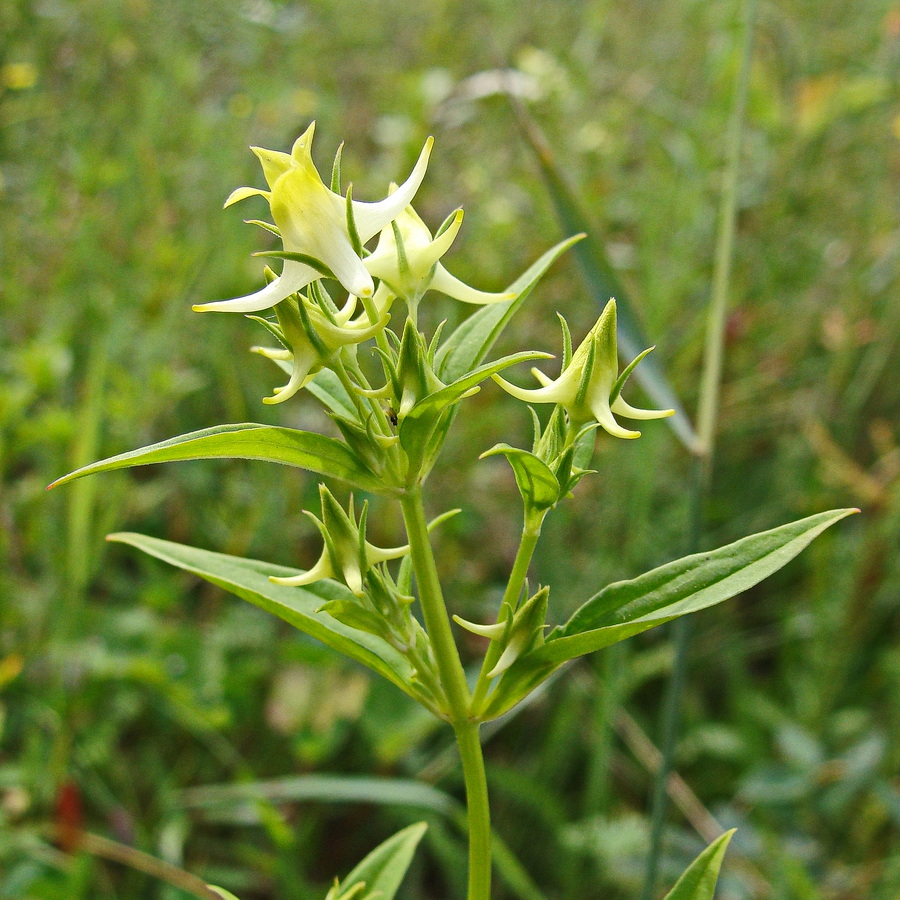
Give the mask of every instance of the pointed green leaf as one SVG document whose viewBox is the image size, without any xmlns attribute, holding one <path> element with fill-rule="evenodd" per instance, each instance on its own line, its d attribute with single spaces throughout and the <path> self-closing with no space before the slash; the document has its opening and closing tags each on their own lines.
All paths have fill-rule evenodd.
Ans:
<svg viewBox="0 0 900 900">
<path fill-rule="evenodd" d="M 409 457 L 411 470 L 419 470 L 423 467 L 429 468 L 440 449 L 456 410 L 453 405 L 467 392 L 492 375 L 519 362 L 539 358 L 545 358 L 546 354 L 527 350 L 478 367 L 451 383 L 418 401 L 402 420 L 399 431 L 400 442 Z"/>
<path fill-rule="evenodd" d="M 55 481 L 50 488 L 86 475 L 154 463 L 215 458 L 235 458 L 256 459 L 302 468 L 321 475 L 330 476 L 363 490 L 380 493 L 385 490 L 381 482 L 342 442 L 325 435 L 280 427 L 249 423 L 218 426 L 190 433 L 102 460 L 83 467 Z"/>
<path fill-rule="evenodd" d="M 330 647 L 369 667 L 427 706 L 431 703 L 413 683 L 413 668 L 407 659 L 380 638 L 339 622 L 326 613 L 317 611 L 324 603 L 335 600 L 351 600 L 354 596 L 342 585 L 326 580 L 304 587 L 294 587 L 275 584 L 269 580 L 268 575 L 289 576 L 300 574 L 298 570 L 263 562 L 217 553 L 134 533 L 117 533 L 108 536 L 107 540 L 128 544 L 154 557 L 186 571 L 191 572 L 278 617 Z"/>
<path fill-rule="evenodd" d="M 427 824 L 422 822 L 407 827 L 387 840 L 365 857 L 342 882 L 342 887 L 350 888 L 360 882 L 365 882 L 366 886 L 365 898 L 377 894 L 378 900 L 393 900 L 410 864 L 416 848 L 427 828 Z"/>
<path fill-rule="evenodd" d="M 427 784 L 409 779 L 348 775 L 308 774 L 254 782 L 198 786 L 179 793 L 179 802 L 197 811 L 209 821 L 218 821 L 216 813 L 231 808 L 238 808 L 242 814 L 256 808 L 260 800 L 275 803 L 319 801 L 329 803 L 369 804 L 417 808 L 441 815 L 452 816 L 463 810 L 455 798 Z"/>
<path fill-rule="evenodd" d="M 618 310 L 618 345 L 621 356 L 628 362 L 653 343 L 645 335 L 625 288 L 608 258 L 604 246 L 596 236 L 596 231 L 558 165 L 539 127 L 523 108 L 519 108 L 520 121 L 525 135 L 533 151 L 564 232 L 584 232 L 588 237 L 575 249 L 575 256 L 588 291 L 602 310 L 611 297 L 616 297 Z M 677 436 L 691 453 L 698 449 L 697 435 L 659 363 L 651 356 L 635 372 L 635 378 L 658 407 L 675 409 L 675 414 L 666 420 Z"/>
<path fill-rule="evenodd" d="M 431 412 L 437 412 L 455 402 L 465 393 L 478 385 L 492 375 L 521 362 L 539 359 L 553 358 L 550 354 L 537 351 L 523 351 L 477 367 L 446 386 L 420 400 L 408 413 L 406 420 L 424 417 Z"/>
<path fill-rule="evenodd" d="M 758 583 L 782 567 L 802 551 L 812 540 L 833 524 L 859 510 L 841 509 L 818 514 L 743 539 L 710 552 L 695 554 L 664 565 L 631 580 L 611 584 L 585 603 L 565 624 L 547 635 L 544 645 L 524 655 L 502 676 L 484 708 L 486 718 L 498 717 L 520 701 L 566 661 L 606 647 L 684 615 L 707 608 L 735 596 Z"/>
<path fill-rule="evenodd" d="M 663 900 L 713 900 L 719 873 L 727 847 L 736 830 L 732 829 L 721 835 L 701 853 L 681 876 L 673 888 Z"/>
<path fill-rule="evenodd" d="M 505 455 L 513 470 L 517 484 L 526 506 L 542 511 L 552 506 L 558 501 L 560 493 L 559 483 L 553 472 L 545 463 L 532 453 L 500 443 L 481 455 L 482 458 L 500 454 Z"/>
<path fill-rule="evenodd" d="M 695 554 L 661 566 L 634 579 L 609 585 L 584 604 L 564 626 L 555 629 L 536 653 L 544 661 L 558 663 L 597 650 L 686 614 L 702 610 L 731 598 L 755 585 L 782 567 L 797 555 L 823 530 L 858 510 L 842 509 L 817 514 L 737 541 L 713 551 Z"/>
<path fill-rule="evenodd" d="M 492 345 L 553 262 L 570 247 L 585 236 L 577 235 L 561 242 L 546 252 L 506 290 L 518 294 L 514 299 L 483 306 L 461 323 L 439 349 L 436 355 L 436 367 L 439 377 L 446 382 L 451 382 L 463 376 L 484 360 Z"/>
</svg>

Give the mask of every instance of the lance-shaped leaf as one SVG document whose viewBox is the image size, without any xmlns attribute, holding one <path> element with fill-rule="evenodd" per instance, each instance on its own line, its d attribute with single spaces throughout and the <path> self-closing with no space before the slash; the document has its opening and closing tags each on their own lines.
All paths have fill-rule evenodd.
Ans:
<svg viewBox="0 0 900 900">
<path fill-rule="evenodd" d="M 416 685 L 412 663 L 381 638 L 341 623 L 324 612 L 319 611 L 323 604 L 340 599 L 352 599 L 353 595 L 344 587 L 331 581 L 322 581 L 304 588 L 283 586 L 270 581 L 268 576 L 290 577 L 301 573 L 297 570 L 257 560 L 247 559 L 209 551 L 135 533 L 117 533 L 108 536 L 107 540 L 128 544 L 158 559 L 199 576 L 278 617 L 330 647 L 369 667 L 434 711 L 433 701 Z"/>
<path fill-rule="evenodd" d="M 364 858 L 343 881 L 342 891 L 352 889 L 354 885 L 364 881 L 366 888 L 364 896 L 379 900 L 393 900 L 396 893 L 409 867 L 418 844 L 427 829 L 427 824 L 421 821 L 402 830 L 384 842 Z"/>
<path fill-rule="evenodd" d="M 740 540 L 710 552 L 694 554 L 661 566 L 634 579 L 611 584 L 587 601 L 564 625 L 553 630 L 541 646 L 521 657 L 504 675 L 486 705 L 487 718 L 499 715 L 524 697 L 560 665 L 569 660 L 606 647 L 684 615 L 704 609 L 729 599 L 755 585 L 785 565 L 828 527 L 859 510 L 840 509 L 814 515 Z"/>
<path fill-rule="evenodd" d="M 429 394 L 416 403 L 400 423 L 399 436 L 401 444 L 409 456 L 411 468 L 424 473 L 430 469 L 448 431 L 457 402 L 479 389 L 479 384 L 487 378 L 504 369 L 526 359 L 546 358 L 547 354 L 534 351 L 527 351 L 509 356 L 478 367 L 455 381 Z"/>
<path fill-rule="evenodd" d="M 663 900 L 713 900 L 720 869 L 729 843 L 736 830 L 731 829 L 720 836 L 701 853 L 681 876 L 674 887 Z"/>
<path fill-rule="evenodd" d="M 583 234 L 566 239 L 547 251 L 524 273 L 509 286 L 508 292 L 516 294 L 516 298 L 482 307 L 462 322 L 439 349 L 436 355 L 436 367 L 439 377 L 446 382 L 451 382 L 461 377 L 484 360 L 496 340 L 511 319 L 555 260 L 570 247 L 583 238 Z"/>
<path fill-rule="evenodd" d="M 155 463 L 216 458 L 241 458 L 262 460 L 302 468 L 320 475 L 330 476 L 362 490 L 383 494 L 385 485 L 356 456 L 344 443 L 325 435 L 293 429 L 250 423 L 217 426 L 179 436 L 87 465 L 53 482 L 51 488 L 86 475 Z"/>
</svg>

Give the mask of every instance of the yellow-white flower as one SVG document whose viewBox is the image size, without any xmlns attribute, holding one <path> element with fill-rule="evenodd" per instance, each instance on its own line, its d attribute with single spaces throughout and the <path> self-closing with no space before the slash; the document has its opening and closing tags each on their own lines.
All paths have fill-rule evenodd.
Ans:
<svg viewBox="0 0 900 900">
<path fill-rule="evenodd" d="M 564 407 L 573 425 L 578 428 L 592 421 L 598 422 L 604 430 L 615 437 L 632 439 L 640 436 L 640 432 L 624 428 L 615 420 L 614 413 L 631 419 L 646 420 L 662 418 L 672 415 L 674 410 L 645 410 L 632 407 L 621 398 L 620 391 L 625 378 L 649 350 L 641 354 L 625 371 L 622 378 L 618 376 L 615 299 L 611 299 L 593 327 L 556 379 L 552 380 L 535 368 L 531 370 L 542 386 L 533 390 L 519 388 L 497 375 L 492 376 L 501 387 L 513 396 L 529 403 L 555 403 Z"/>
<path fill-rule="evenodd" d="M 348 219 L 348 205 L 352 211 L 352 222 L 361 243 L 368 241 L 400 214 L 411 201 L 424 177 L 433 141 L 428 139 L 410 176 L 400 187 L 383 200 L 376 202 L 349 200 L 326 187 L 312 161 L 311 148 L 315 127 L 313 122 L 305 133 L 296 140 L 290 154 L 258 148 L 251 148 L 260 161 L 269 190 L 247 187 L 237 188 L 226 201 L 225 207 L 251 196 L 261 195 L 267 199 L 286 252 L 305 256 L 323 263 L 349 293 L 359 297 L 370 297 L 374 290 L 373 280 L 356 251 Z M 194 306 L 195 311 L 256 312 L 269 308 L 323 275 L 320 270 L 301 261 L 286 258 L 281 275 L 261 290 L 244 297 Z"/>
<path fill-rule="evenodd" d="M 407 206 L 397 217 L 382 230 L 375 251 L 362 262 L 369 274 L 381 280 L 393 294 L 415 305 L 427 290 L 432 289 L 464 302 L 482 305 L 513 299 L 515 293 L 490 293 L 477 290 L 467 285 L 449 273 L 439 261 L 449 249 L 459 232 L 463 218 L 463 211 L 458 209 L 443 231 L 434 239 L 429 229 L 411 206 Z"/>
</svg>

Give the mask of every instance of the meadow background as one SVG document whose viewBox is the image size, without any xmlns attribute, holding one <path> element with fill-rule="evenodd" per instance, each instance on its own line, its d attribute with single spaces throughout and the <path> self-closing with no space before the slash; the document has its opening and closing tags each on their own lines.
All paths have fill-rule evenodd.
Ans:
<svg viewBox="0 0 900 900">
<path fill-rule="evenodd" d="M 431 825 L 403 896 L 460 897 L 464 846 L 452 801 L 462 795 L 451 739 L 391 687 L 232 597 L 102 538 L 111 530 L 131 530 L 284 564 L 309 565 L 319 540 L 300 510 L 315 503 L 315 480 L 296 471 L 243 462 L 191 462 L 90 478 L 47 495 L 50 480 L 91 460 L 216 423 L 250 421 L 327 428 L 313 402 L 262 406 L 281 374 L 247 350 L 260 335 L 243 317 L 191 314 L 189 304 L 244 294 L 259 285 L 264 234 L 240 221 L 263 210 L 219 208 L 234 186 L 262 182 L 248 144 L 284 149 L 316 118 L 316 158 L 325 171 L 340 140 L 355 198 L 375 198 L 407 171 L 428 133 L 437 146 L 416 207 L 433 228 L 459 204 L 468 214 L 447 267 L 479 288 L 500 290 L 562 235 L 533 156 L 499 87 L 511 82 L 553 147 L 687 410 L 694 411 L 729 113 L 739 54 L 739 3 L 683 0 L 467 2 L 3 0 L 0 24 L 0 898 L 177 900 L 188 895 L 121 865 L 62 851 L 53 841 L 61 797 L 79 796 L 85 828 L 229 887 L 245 900 L 314 898 L 396 828 L 425 817 Z M 685 788 L 672 811 L 662 870 L 669 884 L 719 823 L 739 827 L 721 884 L 725 900 L 893 900 L 900 895 L 900 564 L 899 361 L 900 6 L 888 0 L 786 0 L 759 4 L 739 188 L 737 234 L 717 456 L 702 545 L 711 546 L 827 508 L 856 505 L 864 514 L 838 525 L 778 575 L 736 600 L 695 617 L 676 768 Z M 497 885 L 498 898 L 637 898 L 642 880 L 660 707 L 674 652 L 664 628 L 577 664 L 488 738 L 486 748 L 497 830 L 510 850 Z M 552 589 L 557 620 L 602 586 L 683 553 L 690 461 L 665 425 L 651 422 L 639 442 L 600 442 L 596 477 L 548 525 L 534 570 Z M 503 466 L 476 456 L 498 440 L 524 440 L 530 423 L 491 385 L 468 403 L 433 485 L 444 507 L 465 509 L 442 533 L 441 563 L 455 610 L 474 619 L 495 604 L 516 544 L 519 498 Z M 599 312 L 572 260 L 563 258 L 545 279 L 503 344 L 558 350 L 557 308 L 580 336 Z M 268 784 L 266 803 L 215 787 Z M 409 778 L 436 789 L 415 794 Z"/>
</svg>

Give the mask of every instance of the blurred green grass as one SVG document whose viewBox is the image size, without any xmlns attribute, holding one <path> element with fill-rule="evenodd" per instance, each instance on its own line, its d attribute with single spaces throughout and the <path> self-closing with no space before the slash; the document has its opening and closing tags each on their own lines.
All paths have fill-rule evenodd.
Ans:
<svg viewBox="0 0 900 900">
<path fill-rule="evenodd" d="M 284 148 L 315 117 L 320 161 L 345 138 L 344 172 L 359 197 L 374 196 L 406 169 L 429 132 L 438 145 L 416 207 L 433 226 L 459 204 L 468 212 L 450 269 L 481 288 L 500 289 L 559 236 L 550 204 L 495 73 L 509 67 L 593 220 L 687 409 L 694 409 L 731 88 L 739 5 L 685 1 L 504 3 L 210 2 L 126 0 L 6 0 L 0 13 L 0 897 L 178 898 L 176 891 L 109 864 L 63 856 L 49 841 L 58 786 L 78 783 L 87 826 L 256 898 L 306 898 L 413 815 L 402 808 L 307 802 L 263 809 L 255 826 L 226 811 L 210 823 L 182 802 L 184 788 L 308 772 L 426 776 L 459 795 L 452 765 L 438 765 L 447 741 L 394 692 L 232 599 L 101 540 L 121 527 L 279 562 L 311 559 L 315 539 L 301 514 L 316 485 L 280 468 L 214 461 L 104 476 L 46 495 L 46 483 L 83 462 L 220 421 L 316 423 L 311 402 L 283 410 L 262 406 L 274 373 L 246 350 L 258 337 L 241 318 L 191 315 L 190 303 L 234 296 L 257 285 L 265 237 L 219 206 L 233 186 L 259 181 L 249 144 Z M 788 2 L 761 6 L 741 177 L 736 264 L 708 545 L 830 506 L 860 505 L 865 511 L 772 581 L 699 619 L 677 769 L 723 825 L 740 825 L 723 897 L 771 897 L 893 899 L 900 890 L 900 753 L 898 352 L 900 7 L 893 3 Z M 615 659 L 602 656 L 570 670 L 487 744 L 498 831 L 548 897 L 635 896 L 640 882 L 649 774 L 621 727 L 623 709 L 652 736 L 671 655 L 664 639 L 648 634 Z M 665 428 L 646 428 L 641 442 L 598 447 L 600 473 L 548 527 L 536 566 L 559 618 L 601 585 L 681 552 L 688 462 Z M 491 608 L 514 550 L 519 517 L 514 484 L 493 460 L 474 465 L 478 452 L 531 426 L 489 388 L 474 398 L 432 486 L 445 503 L 466 508 L 444 531 L 441 563 L 463 615 Z M 582 333 L 597 315 L 570 260 L 556 266 L 504 341 L 557 351 L 556 308 Z M 461 844 L 454 829 L 436 819 L 407 895 L 451 896 Z M 670 877 L 701 844 L 678 811 L 664 867 Z"/>
</svg>

